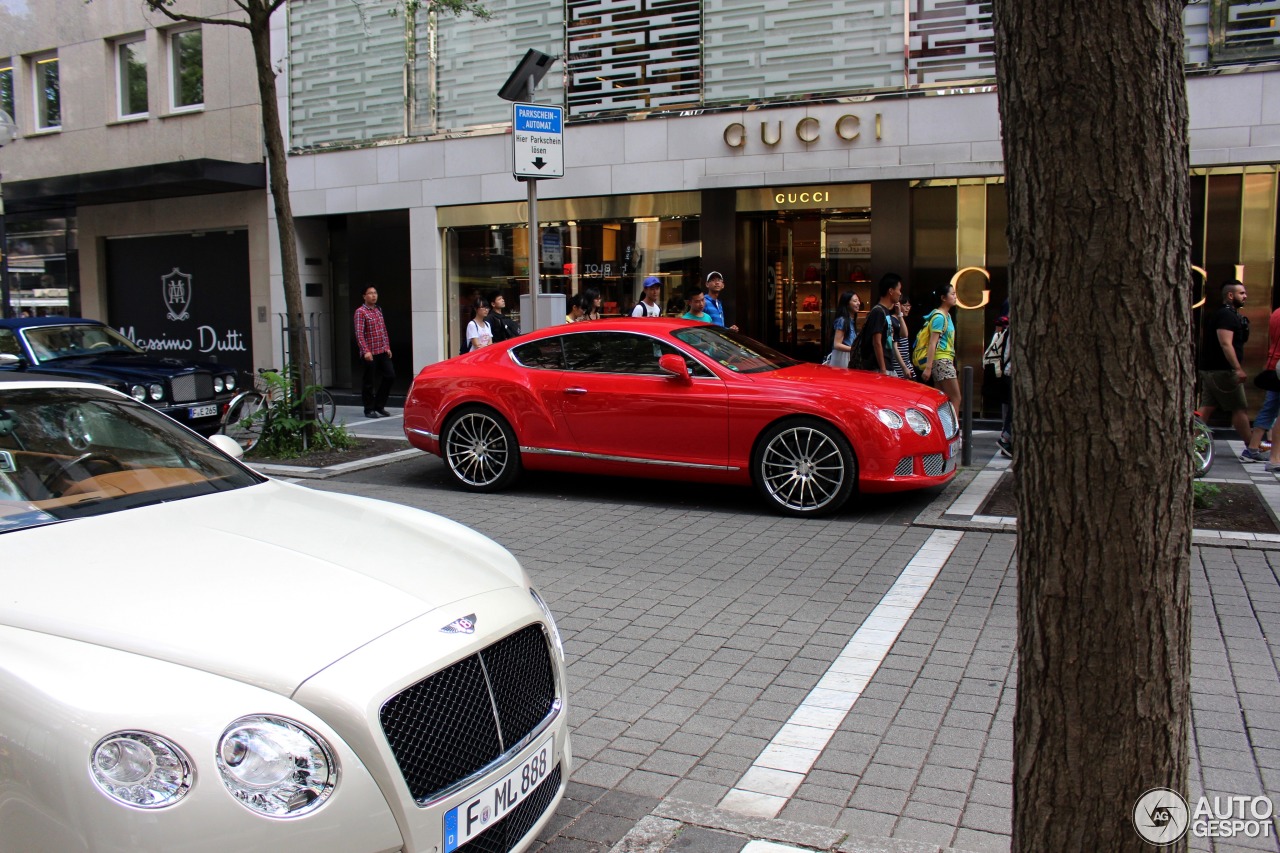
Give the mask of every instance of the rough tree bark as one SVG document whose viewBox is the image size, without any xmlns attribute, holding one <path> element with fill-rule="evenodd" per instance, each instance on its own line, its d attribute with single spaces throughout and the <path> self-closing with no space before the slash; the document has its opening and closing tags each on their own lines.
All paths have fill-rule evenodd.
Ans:
<svg viewBox="0 0 1280 853">
<path fill-rule="evenodd" d="M 1018 851 L 1149 851 L 1130 822 L 1138 797 L 1154 786 L 1187 793 L 1190 653 L 1189 574 L 1191 499 L 1189 432 L 1193 382 L 1190 359 L 1190 251 L 1187 117 L 1181 0 L 995 0 L 996 64 L 1008 194 L 1015 412 L 1015 466 L 1018 488 L 1018 693 L 1015 723 L 1013 850 Z"/>
</svg>

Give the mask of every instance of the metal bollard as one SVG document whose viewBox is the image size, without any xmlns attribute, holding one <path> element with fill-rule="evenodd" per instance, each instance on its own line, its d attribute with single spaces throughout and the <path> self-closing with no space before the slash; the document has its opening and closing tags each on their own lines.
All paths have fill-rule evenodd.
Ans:
<svg viewBox="0 0 1280 853">
<path fill-rule="evenodd" d="M 972 452 L 971 443 L 973 419 L 973 406 L 972 402 L 973 388 L 973 366 L 965 366 L 963 370 L 962 391 L 962 447 L 961 464 L 967 468 L 972 462 Z"/>
</svg>

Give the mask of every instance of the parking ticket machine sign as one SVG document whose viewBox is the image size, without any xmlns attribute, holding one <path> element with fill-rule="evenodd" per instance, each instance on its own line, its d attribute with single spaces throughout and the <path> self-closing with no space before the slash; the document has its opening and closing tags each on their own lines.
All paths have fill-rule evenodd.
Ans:
<svg viewBox="0 0 1280 853">
<path fill-rule="evenodd" d="M 557 106 L 513 103 L 513 173 L 515 177 L 538 178 L 558 178 L 564 176 L 563 137 L 563 108 Z"/>
</svg>

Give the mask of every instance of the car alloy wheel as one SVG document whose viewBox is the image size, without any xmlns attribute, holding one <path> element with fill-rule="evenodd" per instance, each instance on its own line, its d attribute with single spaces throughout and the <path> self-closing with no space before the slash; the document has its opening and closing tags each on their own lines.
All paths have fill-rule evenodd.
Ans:
<svg viewBox="0 0 1280 853">
<path fill-rule="evenodd" d="M 513 432 L 501 417 L 489 410 L 472 407 L 452 416 L 445 428 L 443 438 L 444 457 L 448 470 L 457 482 L 465 488 L 478 491 L 493 491 L 503 488 L 511 482 L 519 472 L 520 464 L 518 446 Z"/>
<path fill-rule="evenodd" d="M 813 516 L 835 511 L 845 503 L 852 491 L 856 477 L 856 467 L 847 441 L 832 427 L 820 421 L 804 419 L 787 421 L 775 425 L 764 433 L 757 444 L 753 467 L 754 479 L 759 490 L 773 506 L 787 515 Z"/>
</svg>

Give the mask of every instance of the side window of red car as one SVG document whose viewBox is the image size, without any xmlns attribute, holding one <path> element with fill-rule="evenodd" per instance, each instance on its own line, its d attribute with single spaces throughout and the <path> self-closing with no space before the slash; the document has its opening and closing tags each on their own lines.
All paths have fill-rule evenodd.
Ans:
<svg viewBox="0 0 1280 853">
<path fill-rule="evenodd" d="M 559 336 L 528 342 L 512 349 L 512 354 L 520 364 L 526 367 L 540 369 L 563 370 L 565 366 L 564 354 Z"/>
</svg>

